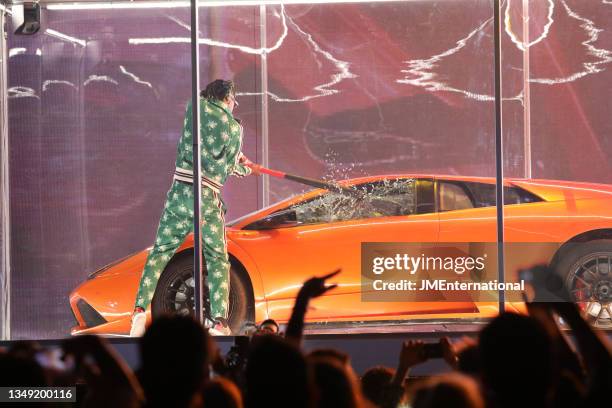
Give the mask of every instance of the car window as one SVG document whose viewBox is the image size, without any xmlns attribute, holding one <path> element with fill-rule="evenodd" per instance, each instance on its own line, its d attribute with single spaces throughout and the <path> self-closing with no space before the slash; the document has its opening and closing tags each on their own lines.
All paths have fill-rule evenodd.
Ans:
<svg viewBox="0 0 612 408">
<path fill-rule="evenodd" d="M 356 194 L 330 192 L 307 202 L 298 204 L 292 207 L 295 212 L 297 223 L 302 224 L 328 223 L 358 219 L 363 219 L 379 217 L 409 215 L 414 213 L 416 208 L 416 186 L 415 179 L 407 178 L 405 179 L 389 179 L 363 184 L 356 187 Z"/>
<path fill-rule="evenodd" d="M 475 207 L 487 207 L 496 205 L 496 186 L 492 184 L 473 182 L 466 182 L 465 185 L 470 192 L 474 200 Z M 504 204 L 506 205 L 530 203 L 542 201 L 540 198 L 525 190 L 515 186 L 504 186 Z"/>
<path fill-rule="evenodd" d="M 466 191 L 460 184 L 446 182 L 442 182 L 440 185 L 440 190 L 439 194 L 440 200 L 440 211 L 446 211 L 467 209 L 474 208 L 473 203 Z"/>
<path fill-rule="evenodd" d="M 442 181 L 439 186 L 440 188 L 440 211 L 461 210 L 459 209 L 474 208 L 491 207 L 496 205 L 496 184 L 472 182 Z M 515 186 L 504 186 L 504 201 L 505 205 L 532 203 L 542 201 L 542 199 L 531 193 L 525 190 Z"/>
</svg>

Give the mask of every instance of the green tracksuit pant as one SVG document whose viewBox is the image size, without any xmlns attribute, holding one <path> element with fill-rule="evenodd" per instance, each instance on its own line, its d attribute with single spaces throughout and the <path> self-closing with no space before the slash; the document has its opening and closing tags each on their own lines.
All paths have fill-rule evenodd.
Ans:
<svg viewBox="0 0 612 408">
<path fill-rule="evenodd" d="M 193 231 L 193 185 L 175 180 L 167 194 L 166 203 L 160 220 L 154 245 L 147 258 L 141 279 L 136 299 L 135 306 L 145 309 L 149 306 L 154 295 L 158 280 L 170 260 L 187 235 Z M 201 209 L 203 254 L 207 269 L 207 277 L 210 296 L 210 304 L 211 318 L 227 318 L 229 295 L 229 271 L 230 267 L 227 250 L 225 232 L 224 205 L 219 195 L 212 189 L 202 186 L 202 205 Z"/>
</svg>

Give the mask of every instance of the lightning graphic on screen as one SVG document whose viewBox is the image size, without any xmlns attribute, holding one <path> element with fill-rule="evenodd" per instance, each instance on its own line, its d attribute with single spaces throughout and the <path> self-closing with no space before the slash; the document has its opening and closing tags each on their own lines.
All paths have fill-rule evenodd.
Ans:
<svg viewBox="0 0 612 408">
<path fill-rule="evenodd" d="M 47 91 L 50 86 L 53 85 L 67 85 L 75 89 L 76 90 L 78 90 L 78 87 L 73 83 L 69 81 L 63 80 L 45 80 L 42 85 L 42 90 L 43 92 Z"/>
<path fill-rule="evenodd" d="M 114 79 L 108 76 L 104 75 L 101 76 L 97 75 L 90 75 L 87 80 L 84 81 L 83 86 L 87 86 L 89 84 L 93 82 L 108 82 L 118 86 L 118 82 Z"/>
<path fill-rule="evenodd" d="M 531 78 L 530 82 L 540 83 L 550 85 L 565 83 L 574 81 L 585 76 L 598 73 L 605 69 L 600 66 L 612 62 L 612 51 L 601 48 L 597 48 L 592 44 L 597 41 L 600 33 L 604 30 L 596 27 L 593 21 L 579 15 L 568 6 L 565 0 L 560 1 L 569 16 L 581 22 L 580 27 L 588 34 L 589 38 L 581 44 L 587 49 L 587 54 L 596 58 L 596 62 L 582 62 L 584 70 L 570 74 L 564 77 L 554 78 Z"/>
<path fill-rule="evenodd" d="M 466 36 L 456 42 L 454 47 L 426 59 L 418 59 L 406 61 L 407 68 L 401 71 L 405 76 L 395 82 L 421 87 L 432 92 L 448 91 L 463 94 L 465 97 L 479 101 L 493 101 L 495 96 L 472 92 L 470 90 L 453 87 L 449 83 L 439 80 L 439 76 L 435 71 L 441 61 L 450 56 L 459 52 L 478 34 L 482 35 L 484 30 L 491 24 L 492 19 L 488 19 L 481 24 Z M 594 74 L 604 71 L 603 65 L 612 62 L 612 51 L 604 48 L 598 48 L 594 45 L 603 29 L 598 28 L 593 21 L 578 14 L 570 8 L 565 0 L 560 0 L 561 5 L 569 17 L 580 22 L 580 26 L 588 36 L 587 40 L 581 43 L 587 49 L 587 55 L 595 57 L 597 61 L 585 62 L 581 64 L 584 69 L 559 78 L 530 78 L 528 82 L 550 85 L 572 82 L 588 75 Z M 549 8 L 547 21 L 540 36 L 526 46 L 512 31 L 509 25 L 509 13 L 506 7 L 505 31 L 520 50 L 525 50 L 546 39 L 554 22 L 553 16 L 554 3 L 549 0 Z M 522 101 L 522 93 L 510 98 L 502 98 L 506 100 L 513 100 Z M 612 4 L 612 0 L 603 0 L 604 4 Z"/>
<path fill-rule="evenodd" d="M 154 88 L 150 82 L 141 80 L 140 78 L 133 73 L 128 71 L 127 70 L 123 65 L 119 66 L 121 72 L 131 78 L 134 82 L 145 85 L 146 86 L 152 89 Z"/>
<path fill-rule="evenodd" d="M 434 71 L 440 61 L 462 50 L 468 43 L 471 39 L 477 35 L 483 35 L 485 29 L 493 20 L 491 17 L 482 23 L 465 37 L 457 41 L 454 47 L 426 59 L 418 59 L 406 61 L 408 67 L 400 71 L 406 76 L 402 79 L 395 80 L 397 83 L 406 84 L 421 87 L 432 92 L 446 91 L 460 93 L 468 98 L 480 101 L 494 101 L 494 95 L 481 94 L 458 88 L 453 87 L 448 84 L 437 80 L 438 76 Z"/>
<path fill-rule="evenodd" d="M 267 94 L 271 99 L 277 102 L 304 102 L 312 99 L 335 94 L 339 92 L 334 86 L 346 79 L 358 77 L 349 71 L 350 63 L 339 59 L 333 56 L 330 52 L 323 49 L 315 40 L 312 35 L 301 28 L 292 18 L 288 16 L 282 3 L 280 13 L 275 11 L 274 16 L 278 18 L 282 25 L 282 34 L 271 48 L 255 48 L 214 40 L 210 38 L 200 39 L 200 43 L 212 46 L 217 46 L 227 48 L 237 49 L 248 54 L 267 55 L 280 48 L 285 40 L 289 33 L 289 24 L 297 34 L 301 36 L 310 46 L 316 54 L 320 55 L 337 69 L 337 73 L 333 74 L 330 81 L 318 85 L 313 88 L 317 93 L 297 98 L 291 98 L 283 97 L 268 91 Z M 172 38 L 150 39 L 129 39 L 130 44 L 152 44 L 178 42 L 190 43 L 190 38 L 170 37 Z M 190 31 L 191 29 L 189 25 L 174 16 L 167 17 L 182 27 Z M 262 92 L 239 92 L 238 95 L 243 96 L 261 96 Z"/>
<path fill-rule="evenodd" d="M 271 98 L 278 102 L 303 102 L 315 98 L 336 94 L 340 92 L 339 90 L 332 88 L 344 80 L 358 77 L 349 71 L 350 63 L 339 59 L 333 56 L 330 52 L 325 50 L 314 40 L 313 36 L 302 29 L 294 20 L 287 16 L 287 19 L 291 24 L 299 35 L 303 37 L 311 46 L 315 53 L 320 55 L 334 66 L 338 72 L 333 74 L 330 81 L 316 86 L 313 89 L 319 93 L 298 98 L 282 98 L 268 92 Z"/>
<path fill-rule="evenodd" d="M 10 99 L 17 98 L 32 97 L 40 100 L 40 96 L 36 95 L 36 91 L 32 88 L 19 86 L 15 86 L 8 89 L 8 98 Z"/>
<path fill-rule="evenodd" d="M 262 55 L 263 54 L 269 54 L 280 48 L 288 34 L 288 29 L 286 21 L 286 16 L 284 12 L 284 7 L 282 4 L 281 7 L 282 11 L 280 15 L 281 23 L 283 28 L 282 33 L 273 46 L 268 48 L 257 48 L 215 40 L 211 38 L 199 38 L 198 43 L 200 44 L 231 49 L 235 49 L 248 54 Z M 162 37 L 160 38 L 129 38 L 128 43 L 134 45 L 157 44 L 184 43 L 191 43 L 191 37 Z M 177 18 L 172 16 L 167 16 L 173 21 L 191 32 L 191 27 Z"/>
<path fill-rule="evenodd" d="M 552 0 L 548 0 L 548 6 L 547 21 L 543 28 L 543 32 L 534 40 L 525 45 L 524 41 L 520 40 L 514 32 L 512 28 L 511 20 L 510 15 L 510 8 L 512 0 L 509 0 L 505 9 L 505 17 L 504 22 L 505 26 L 505 30 L 511 39 L 513 43 L 515 43 L 520 50 L 524 51 L 528 48 L 538 43 L 547 37 L 550 29 L 553 23 L 553 14 L 555 5 Z"/>
</svg>

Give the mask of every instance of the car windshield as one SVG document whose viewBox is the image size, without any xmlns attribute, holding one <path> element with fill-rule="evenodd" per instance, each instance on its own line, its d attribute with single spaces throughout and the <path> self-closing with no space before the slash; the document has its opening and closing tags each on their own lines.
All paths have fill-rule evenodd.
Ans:
<svg viewBox="0 0 612 408">
<path fill-rule="evenodd" d="M 415 184 L 414 179 L 386 179 L 378 182 L 364 184 L 356 187 L 354 194 L 330 192 L 312 200 L 291 207 L 295 212 L 297 222 L 301 224 L 324 223 L 388 216 L 410 215 L 415 212 L 416 201 Z"/>
</svg>

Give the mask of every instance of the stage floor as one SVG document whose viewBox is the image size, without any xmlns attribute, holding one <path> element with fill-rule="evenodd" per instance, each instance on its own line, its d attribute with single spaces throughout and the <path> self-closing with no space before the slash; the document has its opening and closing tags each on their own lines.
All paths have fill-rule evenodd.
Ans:
<svg viewBox="0 0 612 408">
<path fill-rule="evenodd" d="M 483 326 L 487 324 L 488 319 L 464 321 L 463 320 L 437 320 L 413 322 L 400 321 L 392 322 L 358 322 L 342 323 L 308 324 L 305 327 L 305 334 L 310 335 L 378 334 L 391 334 L 412 333 L 414 334 L 425 333 L 429 334 L 438 333 L 442 334 L 447 333 L 451 334 L 462 333 L 476 333 L 480 331 Z"/>
</svg>

